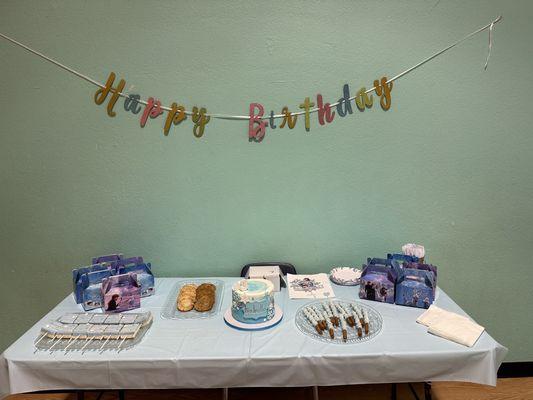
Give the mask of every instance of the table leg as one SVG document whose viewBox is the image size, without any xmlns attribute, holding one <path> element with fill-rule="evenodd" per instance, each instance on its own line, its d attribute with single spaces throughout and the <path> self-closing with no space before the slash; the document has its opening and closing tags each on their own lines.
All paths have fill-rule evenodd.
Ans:
<svg viewBox="0 0 533 400">
<path fill-rule="evenodd" d="M 313 391 L 313 400 L 319 400 L 319 397 L 318 386 L 314 386 L 312 387 Z"/>
<path fill-rule="evenodd" d="M 408 385 L 414 398 L 416 399 L 414 400 L 420 400 L 417 393 L 416 392 L 412 384 L 410 383 L 408 383 Z"/>
<path fill-rule="evenodd" d="M 424 394 L 425 400 L 432 400 L 431 382 L 424 382 Z"/>
<path fill-rule="evenodd" d="M 119 400 L 125 400 L 125 390 L 119 390 L 118 393 Z"/>
<path fill-rule="evenodd" d="M 83 391 L 78 391 L 76 392 L 77 396 L 77 400 L 84 400 L 84 396 L 85 392 Z"/>
<path fill-rule="evenodd" d="M 223 400 L 228 400 L 229 398 L 229 389 L 227 388 L 223 388 Z"/>
<path fill-rule="evenodd" d="M 391 400 L 397 400 L 397 385 L 396 383 L 392 383 L 391 386 Z"/>
</svg>

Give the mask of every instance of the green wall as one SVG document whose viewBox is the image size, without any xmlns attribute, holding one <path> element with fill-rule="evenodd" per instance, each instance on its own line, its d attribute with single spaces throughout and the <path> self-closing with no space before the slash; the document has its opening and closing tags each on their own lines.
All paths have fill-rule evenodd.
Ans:
<svg viewBox="0 0 533 400">
<path fill-rule="evenodd" d="M 498 340 L 511 349 L 507 361 L 533 360 L 532 280 L 531 251 L 533 243 L 533 140 L 531 126 L 533 3 L 526 1 L 344 1 L 236 2 L 195 1 L 1 1 L 0 30 L 103 82 L 112 69 L 144 96 L 157 96 L 167 104 L 175 100 L 188 105 L 207 105 L 207 111 L 246 114 L 249 102 L 258 101 L 278 113 L 285 104 L 295 108 L 307 97 L 321 93 L 329 102 L 340 98 L 343 83 L 349 82 L 353 91 L 383 75 L 392 76 L 502 14 L 505 20 L 495 27 L 494 47 L 488 70 L 482 71 L 487 51 L 486 31 L 394 83 L 391 109 L 387 113 L 376 107 L 321 127 L 313 115 L 309 134 L 299 120 L 295 129 L 269 131 L 263 143 L 248 143 L 246 122 L 211 120 L 202 139 L 194 138 L 188 120 L 164 138 L 161 119 L 151 121 L 141 130 L 138 118 L 124 111 L 120 100 L 115 118 L 108 118 L 104 106 L 96 106 L 92 99 L 95 87 L 0 39 L 0 105 L 1 113 L 0 184 L 1 322 L 0 350 L 12 342 L 70 291 L 70 269 L 87 263 L 91 256 L 118 250 L 130 255 L 141 254 L 153 263 L 157 276 L 235 275 L 246 262 L 262 260 L 288 260 L 302 272 L 328 271 L 332 265 L 360 264 L 366 256 L 381 256 L 411 240 L 426 245 L 429 260 L 439 266 L 439 284 Z"/>
</svg>

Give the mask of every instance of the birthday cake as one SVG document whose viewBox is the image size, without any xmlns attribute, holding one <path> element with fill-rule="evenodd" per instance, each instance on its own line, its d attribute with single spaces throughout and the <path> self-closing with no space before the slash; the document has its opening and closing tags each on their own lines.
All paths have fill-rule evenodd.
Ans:
<svg viewBox="0 0 533 400">
<path fill-rule="evenodd" d="M 273 291 L 274 287 L 270 281 L 263 279 L 244 279 L 235 283 L 232 288 L 232 303 L 231 312 L 234 319 L 243 323 L 253 324 L 265 322 L 271 320 L 274 316 L 275 312 Z"/>
</svg>

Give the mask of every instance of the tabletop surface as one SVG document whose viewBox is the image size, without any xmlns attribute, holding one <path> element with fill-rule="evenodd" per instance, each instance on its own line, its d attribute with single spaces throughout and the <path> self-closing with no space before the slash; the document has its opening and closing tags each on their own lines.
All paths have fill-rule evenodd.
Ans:
<svg viewBox="0 0 533 400">
<path fill-rule="evenodd" d="M 223 314 L 231 306 L 231 284 L 240 278 L 221 278 L 225 284 L 220 312 L 211 318 L 179 320 L 163 319 L 161 313 L 169 295 L 179 278 L 157 278 L 155 295 L 142 299 L 140 311 L 150 310 L 155 321 L 139 345 L 123 351 L 56 352 L 35 351 L 34 343 L 43 325 L 67 312 L 82 312 L 81 306 L 69 295 L 6 350 L 0 357 L 0 395 L 29 391 L 59 389 L 166 388 L 195 387 L 298 386 L 453 380 L 495 385 L 497 371 L 507 351 L 485 331 L 473 347 L 469 348 L 427 333 L 427 328 L 414 322 L 425 310 L 357 299 L 359 286 L 341 286 L 332 284 L 336 298 L 361 301 L 370 305 L 380 313 L 383 319 L 382 331 L 372 340 L 353 344 L 332 344 L 316 340 L 301 333 L 294 323 L 296 311 L 311 300 L 290 300 L 286 288 L 275 294 L 276 304 L 282 308 L 284 314 L 281 322 L 271 329 L 260 331 L 244 331 L 231 328 L 223 321 Z M 467 314 L 438 287 L 435 304 L 447 310 L 464 315 Z"/>
</svg>

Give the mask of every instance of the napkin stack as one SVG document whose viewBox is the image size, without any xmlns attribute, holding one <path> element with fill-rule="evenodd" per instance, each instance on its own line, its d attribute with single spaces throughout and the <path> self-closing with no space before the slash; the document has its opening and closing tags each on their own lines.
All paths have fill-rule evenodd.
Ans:
<svg viewBox="0 0 533 400">
<path fill-rule="evenodd" d="M 472 347 L 481 335 L 485 328 L 466 317 L 444 310 L 432 304 L 428 310 L 421 315 L 416 321 L 428 327 L 428 332 L 466 346 Z"/>
</svg>

